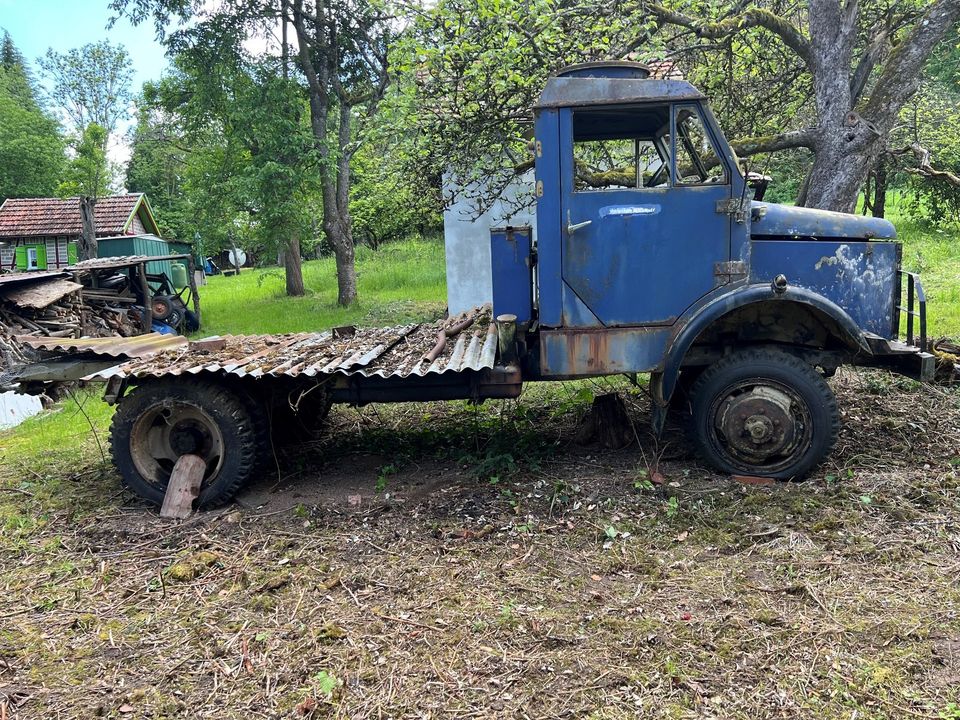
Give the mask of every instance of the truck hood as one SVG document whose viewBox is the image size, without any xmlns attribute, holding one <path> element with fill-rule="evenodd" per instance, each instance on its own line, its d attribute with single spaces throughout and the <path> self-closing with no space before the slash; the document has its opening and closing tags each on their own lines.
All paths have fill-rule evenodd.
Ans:
<svg viewBox="0 0 960 720">
<path fill-rule="evenodd" d="M 751 235 L 762 236 L 826 238 L 891 239 L 898 237 L 892 223 L 884 219 L 757 201 L 752 201 L 752 212 Z"/>
</svg>

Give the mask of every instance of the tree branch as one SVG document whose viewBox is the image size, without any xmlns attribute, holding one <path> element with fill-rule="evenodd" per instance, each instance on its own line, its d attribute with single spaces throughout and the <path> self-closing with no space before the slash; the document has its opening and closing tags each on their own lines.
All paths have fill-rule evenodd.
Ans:
<svg viewBox="0 0 960 720">
<path fill-rule="evenodd" d="M 915 142 L 909 146 L 897 151 L 891 151 L 890 155 L 896 155 L 913 154 L 917 160 L 917 167 L 913 168 L 906 168 L 906 172 L 916 175 L 936 180 L 940 180 L 956 187 L 960 187 L 960 177 L 955 174 L 948 171 L 936 170 L 931 163 L 931 153 L 919 143 Z"/>
<path fill-rule="evenodd" d="M 746 157 L 767 152 L 775 152 L 802 147 L 813 148 L 816 135 L 815 129 L 807 128 L 769 136 L 748 137 L 733 141 L 729 143 L 739 157 Z"/>
<path fill-rule="evenodd" d="M 657 3 L 649 3 L 646 8 L 663 22 L 688 28 L 696 33 L 699 37 L 716 40 L 732 35 L 743 29 L 754 27 L 761 27 L 778 36 L 783 42 L 797 53 L 806 63 L 810 63 L 810 41 L 795 27 L 788 21 L 768 10 L 754 7 L 745 9 L 740 15 L 727 18 L 719 22 L 705 23 L 696 18 L 669 9 Z"/>
<path fill-rule="evenodd" d="M 933 50 L 943 39 L 960 17 L 960 4 L 955 0 L 935 0 L 916 22 L 907 37 L 894 48 L 879 78 L 862 114 L 886 130 L 892 127 L 903 105 L 916 91 L 919 85 L 923 67 Z"/>
</svg>

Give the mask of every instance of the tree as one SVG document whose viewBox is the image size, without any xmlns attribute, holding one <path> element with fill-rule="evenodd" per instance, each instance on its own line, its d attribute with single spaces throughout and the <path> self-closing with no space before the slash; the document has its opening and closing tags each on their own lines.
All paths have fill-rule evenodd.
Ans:
<svg viewBox="0 0 960 720">
<path fill-rule="evenodd" d="M 59 54 L 50 48 L 40 62 L 42 70 L 52 84 L 51 97 L 56 106 L 62 110 L 69 126 L 75 134 L 81 135 L 88 126 L 95 123 L 106 131 L 108 140 L 115 133 L 119 121 L 127 117 L 131 94 L 132 68 L 130 56 L 122 45 L 114 46 L 107 41 L 101 41 Z"/>
<path fill-rule="evenodd" d="M 756 153 L 775 147 L 806 147 L 814 151 L 814 161 L 798 201 L 808 206 L 851 212 L 867 175 L 887 149 L 887 141 L 904 107 L 919 87 L 926 62 L 960 17 L 960 4 L 954 0 L 935 0 L 929 3 L 895 5 L 883 11 L 870 6 L 871 13 L 863 13 L 859 0 L 806 0 L 807 34 L 787 18 L 798 13 L 795 5 L 792 13 L 775 12 L 758 4 L 718 21 L 708 22 L 657 3 L 648 3 L 645 8 L 663 23 L 691 30 L 700 40 L 716 41 L 751 28 L 759 28 L 776 38 L 800 58 L 812 81 L 815 123 L 756 145 Z"/>
<path fill-rule="evenodd" d="M 107 133 L 106 129 L 95 123 L 91 123 L 84 130 L 81 136 L 72 142 L 73 156 L 68 163 L 57 193 L 63 197 L 79 196 L 97 198 L 108 194 L 108 162 L 104 148 L 104 144 Z"/>
<path fill-rule="evenodd" d="M 142 95 L 137 102 L 137 122 L 128 135 L 130 157 L 125 170 L 125 186 L 130 193 L 145 193 L 150 199 L 163 237 L 192 240 L 195 230 L 184 186 L 189 143 L 180 133 L 167 113 L 157 105 L 157 86 L 153 83 L 146 83 Z"/>
<path fill-rule="evenodd" d="M 389 82 L 387 44 L 391 36 L 391 16 L 373 0 L 237 0 L 213 10 L 197 10 L 195 5 L 173 0 L 112 0 L 110 7 L 137 23 L 152 17 L 158 30 L 175 52 L 202 55 L 214 48 L 236 52 L 243 44 L 222 39 L 261 36 L 279 23 L 293 28 L 294 59 L 307 90 L 314 143 L 320 159 L 319 171 L 325 236 L 336 256 L 339 305 L 349 305 L 357 300 L 354 248 L 349 202 L 352 181 L 351 160 L 363 140 L 364 122 L 373 115 Z M 172 34 L 167 34 L 167 27 L 174 17 L 185 26 Z M 284 44 L 280 53 L 286 61 L 288 49 Z"/>
<path fill-rule="evenodd" d="M 338 304 L 345 306 L 357 301 L 357 289 L 353 238 L 350 212 L 351 160 L 358 147 L 358 131 L 352 126 L 373 114 L 389 83 L 387 45 L 390 37 L 389 18 L 381 9 L 367 0 L 346 0 L 340 3 L 317 0 L 313 3 L 293 0 L 288 5 L 298 44 L 298 61 L 308 85 L 312 128 L 321 160 L 320 171 L 324 231 L 336 257 L 338 284 Z M 330 141 L 331 133 L 335 134 L 335 142 Z"/>
<path fill-rule="evenodd" d="M 238 52 L 215 53 L 221 61 L 188 53 L 176 57 L 176 71 L 162 81 L 156 90 L 154 102 L 178 128 L 176 133 L 192 147 L 185 157 L 184 189 L 197 216 L 205 219 L 208 234 L 223 235 L 221 242 L 232 241 L 240 217 L 269 248 L 282 251 L 288 295 L 304 295 L 301 262 L 301 241 L 312 232 L 312 197 L 317 193 L 318 157 L 308 119 L 309 112 L 301 86 L 280 74 L 276 59 L 243 60 Z"/>
<path fill-rule="evenodd" d="M 424 142 L 453 150 L 444 154 L 455 169 L 475 174 L 479 165 L 489 175 L 509 156 L 515 167 L 525 167 L 528 156 L 521 141 L 528 126 L 528 111 L 546 75 L 571 62 L 594 59 L 667 57 L 678 62 L 692 78 L 714 94 L 725 126 L 734 130 L 734 148 L 744 156 L 806 147 L 815 154 L 800 199 L 806 205 L 851 211 L 868 172 L 886 150 L 888 139 L 906 102 L 915 94 L 926 61 L 960 16 L 957 0 L 918 0 L 889 4 L 871 0 L 725 0 L 715 3 L 687 0 L 626 4 L 613 0 L 560 4 L 537 0 L 443 0 L 430 10 L 421 12 L 411 34 L 413 46 L 406 56 L 424 112 Z M 490 186 L 495 193 L 509 178 Z M 456 147 L 469 148 L 459 159 Z"/>
<path fill-rule="evenodd" d="M 65 160 L 65 145 L 56 121 L 44 111 L 37 100 L 30 77 L 22 57 L 6 32 L 0 44 L 0 203 L 8 197 L 40 197 L 54 194 Z"/>
</svg>

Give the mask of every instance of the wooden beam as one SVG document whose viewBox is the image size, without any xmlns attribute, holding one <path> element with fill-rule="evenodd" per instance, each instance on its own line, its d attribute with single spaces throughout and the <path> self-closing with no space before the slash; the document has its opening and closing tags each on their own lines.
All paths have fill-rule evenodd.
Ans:
<svg viewBox="0 0 960 720">
<path fill-rule="evenodd" d="M 141 263 L 136 267 L 138 268 L 139 278 L 142 296 L 145 307 L 145 312 L 142 321 L 142 328 L 144 333 L 150 333 L 152 330 L 152 299 L 149 286 L 146 275 L 146 263 Z"/>
<path fill-rule="evenodd" d="M 190 516 L 193 510 L 193 503 L 198 496 L 206 468 L 205 461 L 199 455 L 185 454 L 178 459 L 172 471 L 160 512 L 160 517 L 171 519 L 184 519 Z"/>
</svg>

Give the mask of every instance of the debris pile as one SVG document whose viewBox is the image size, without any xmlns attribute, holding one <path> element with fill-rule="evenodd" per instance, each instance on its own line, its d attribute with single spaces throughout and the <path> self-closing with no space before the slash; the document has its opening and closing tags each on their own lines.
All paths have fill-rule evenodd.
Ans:
<svg viewBox="0 0 960 720">
<path fill-rule="evenodd" d="M 142 312 L 135 297 L 131 293 L 101 288 L 97 289 L 86 288 L 82 289 L 83 314 L 82 337 L 110 337 L 115 336 L 128 337 L 142 334 Z"/>
<path fill-rule="evenodd" d="M 960 382 L 960 343 L 949 338 L 943 337 L 932 343 L 933 352 L 936 358 L 936 379 L 941 382 L 950 383 Z"/>
<path fill-rule="evenodd" d="M 0 373 L 9 373 L 32 360 L 32 352 L 19 340 L 26 337 L 74 338 L 87 337 L 126 337 L 140 334 L 142 330 L 142 312 L 135 297 L 125 288 L 112 289 L 108 287 L 90 288 L 83 285 L 89 276 L 87 272 L 70 275 L 60 272 L 20 273 L 0 276 Z"/>
</svg>

